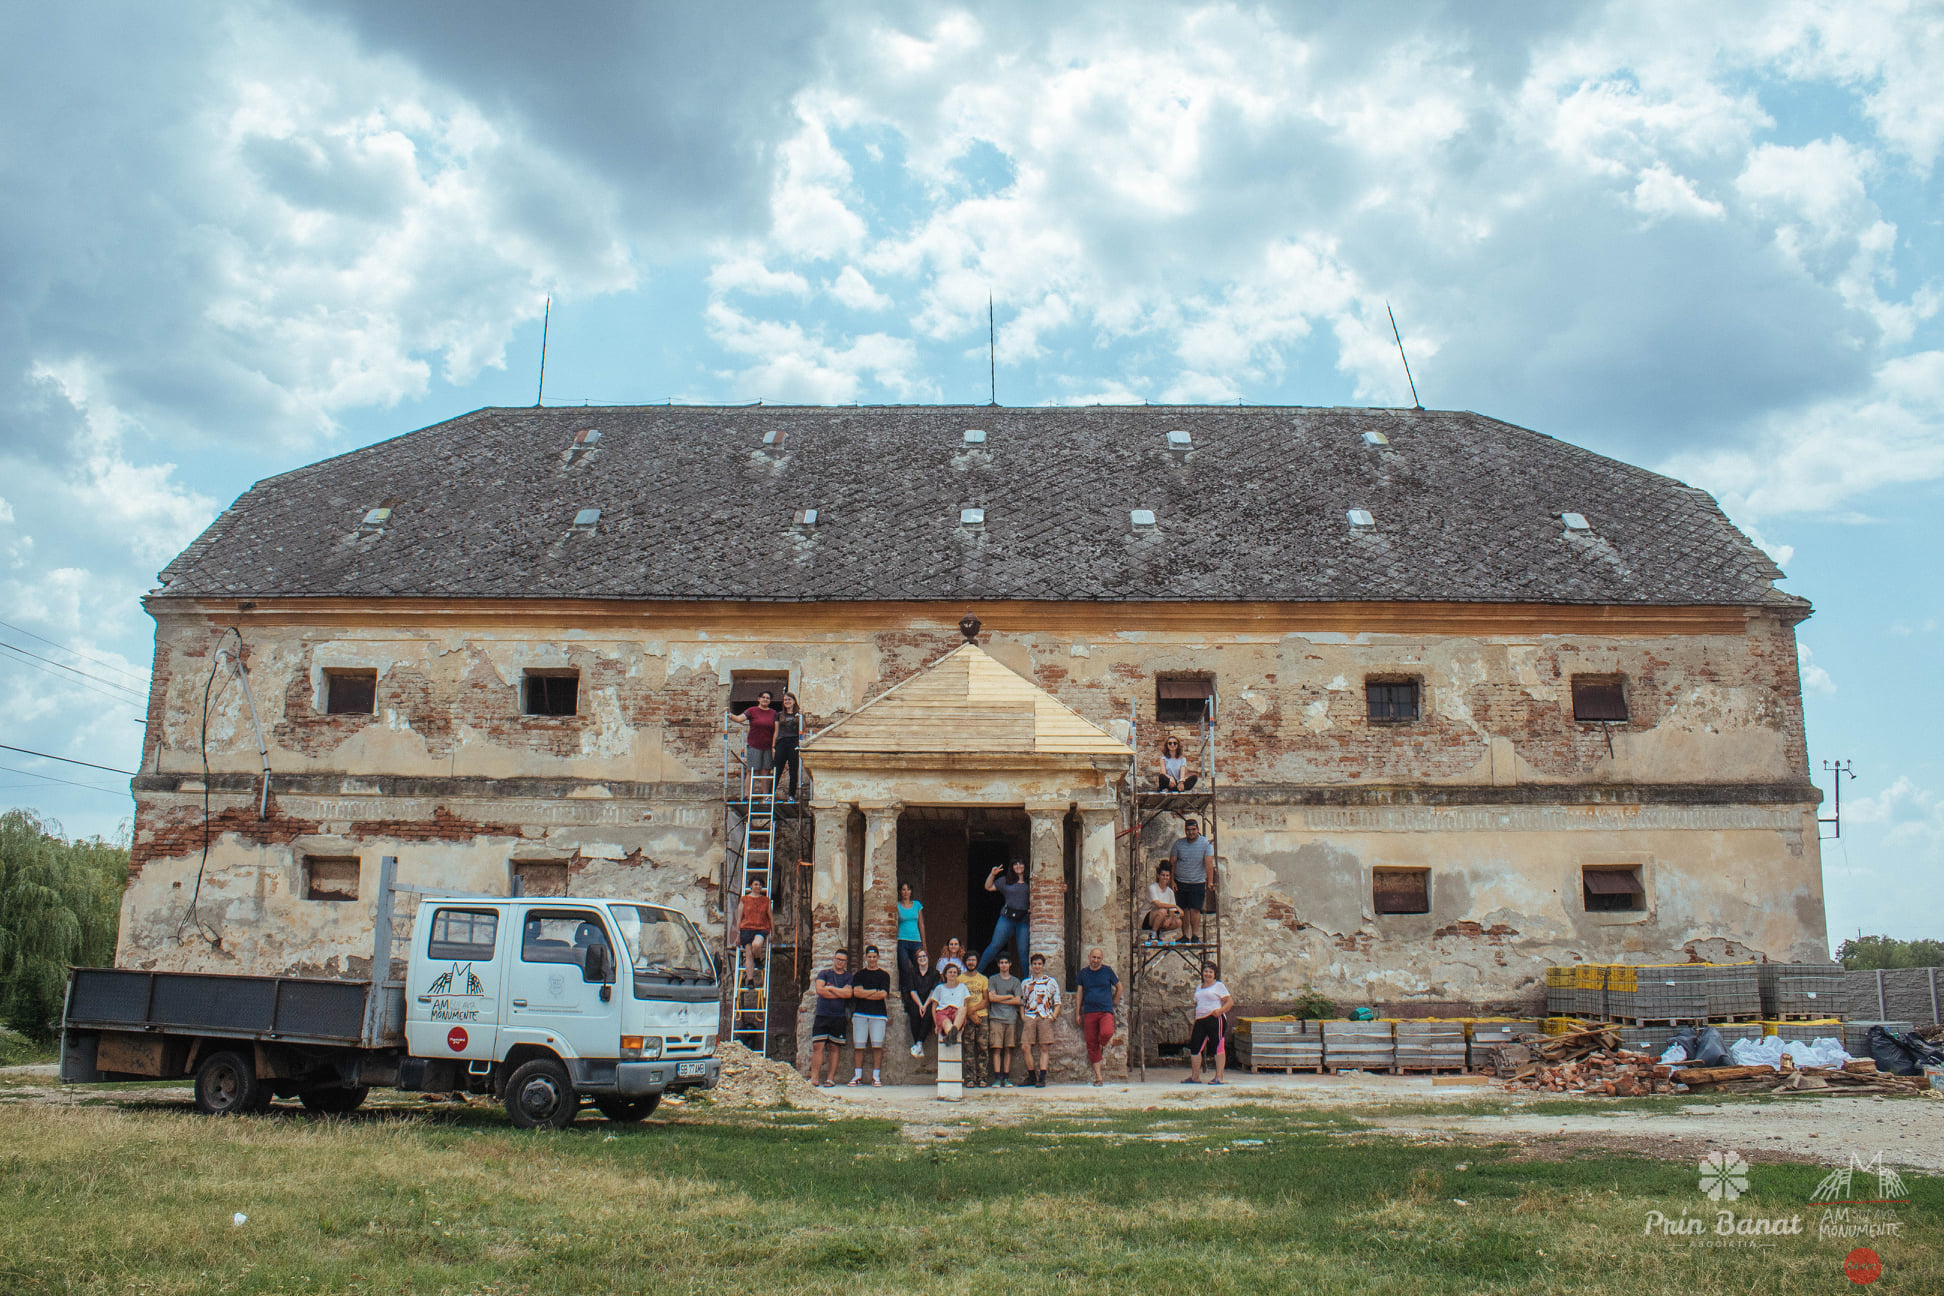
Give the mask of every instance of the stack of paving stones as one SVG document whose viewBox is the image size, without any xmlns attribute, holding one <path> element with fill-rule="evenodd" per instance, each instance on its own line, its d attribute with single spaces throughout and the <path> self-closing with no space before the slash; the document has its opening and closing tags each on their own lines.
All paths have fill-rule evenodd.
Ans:
<svg viewBox="0 0 1944 1296">
<path fill-rule="evenodd" d="M 1393 1023 L 1394 1033 L 1395 1067 L 1398 1072 L 1461 1072 L 1467 1067 L 1467 1043 L 1465 1022 L 1461 1020 L 1398 1020 Z"/>
<path fill-rule="evenodd" d="M 1392 1070 L 1397 1062 L 1392 1023 L 1384 1021 L 1329 1021 L 1321 1023 L 1324 1048 L 1324 1066 L 1332 1072 L 1347 1070 Z"/>
<path fill-rule="evenodd" d="M 1763 1017 L 1780 1020 L 1794 1017 L 1827 1018 L 1845 1014 L 1846 976 L 1839 964 L 1790 964 L 1768 963 L 1759 966 L 1761 1009 Z"/>
<path fill-rule="evenodd" d="M 1245 1019 L 1237 1029 L 1238 1064 L 1257 1072 L 1264 1070 L 1320 1071 L 1325 1063 L 1321 1022 L 1307 1020 Z"/>
</svg>

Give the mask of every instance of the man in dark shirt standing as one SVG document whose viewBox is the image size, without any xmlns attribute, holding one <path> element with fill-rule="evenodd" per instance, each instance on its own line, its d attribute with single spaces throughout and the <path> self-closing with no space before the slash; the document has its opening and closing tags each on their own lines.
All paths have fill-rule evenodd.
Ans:
<svg viewBox="0 0 1944 1296">
<path fill-rule="evenodd" d="M 1021 966 L 1030 966 L 1030 885 L 1027 879 L 1028 864 L 1024 859 L 1014 859 L 1008 871 L 994 866 L 984 884 L 985 890 L 1000 893 L 1003 907 L 990 942 L 974 965 L 974 971 L 986 971 L 994 966 L 997 954 L 1010 941 L 1016 941 Z"/>
<path fill-rule="evenodd" d="M 1104 1084 L 1102 1067 L 1104 1051 L 1114 1034 L 1116 1013 L 1121 995 L 1120 981 L 1115 971 L 1104 964 L 1104 951 L 1100 946 L 1089 948 L 1087 965 L 1080 970 L 1076 979 L 1081 992 L 1080 1009 L 1088 1058 L 1094 1076 L 1093 1083 L 1096 1088 Z"/>
<path fill-rule="evenodd" d="M 853 982 L 852 974 L 848 970 L 848 952 L 840 948 L 833 955 L 832 967 L 817 973 L 813 980 L 816 1002 L 811 1031 L 812 1049 L 812 1082 L 820 1087 L 834 1086 L 841 1062 L 842 1048 L 846 1041 Z M 827 1052 L 830 1065 L 827 1079 L 823 1074 L 823 1063 Z"/>
<path fill-rule="evenodd" d="M 851 1041 L 853 1050 L 854 1074 L 850 1084 L 857 1087 L 862 1081 L 864 1052 L 868 1048 L 871 1055 L 872 1087 L 881 1087 L 881 1068 L 887 1022 L 887 1003 L 891 982 L 889 973 L 880 969 L 880 950 L 874 944 L 865 949 L 865 966 L 854 975 L 852 989 Z"/>
</svg>

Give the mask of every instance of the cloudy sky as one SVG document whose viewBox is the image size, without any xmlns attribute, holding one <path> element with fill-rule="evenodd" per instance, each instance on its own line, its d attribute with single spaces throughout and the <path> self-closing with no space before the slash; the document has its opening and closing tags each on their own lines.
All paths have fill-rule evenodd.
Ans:
<svg viewBox="0 0 1944 1296">
<path fill-rule="evenodd" d="M 1410 403 L 1384 309 L 1395 306 L 1425 405 L 1487 412 L 1708 487 L 1818 607 L 1801 631 L 1813 764 L 1852 758 L 1841 841 L 1825 848 L 1831 932 L 1944 936 L 1944 705 L 1934 676 L 1944 662 L 1944 328 L 1939 156 L 1944 139 L 1944 9 L 1904 3 L 1303 5 L 881 5 L 610 6 L 442 5 L 360 1 L 182 3 L 5 6 L 0 37 L 14 54 L 0 100 L 0 642 L 0 742 L 133 769 L 152 627 L 136 602 L 158 568 L 254 479 L 483 405 L 532 403 L 543 301 L 552 294 L 549 402 L 973 402 L 987 399 L 986 300 L 996 300 L 1001 402 Z M 76 832 L 113 832 L 130 805 L 119 776 L 0 751 L 0 804 L 30 804 Z"/>
</svg>

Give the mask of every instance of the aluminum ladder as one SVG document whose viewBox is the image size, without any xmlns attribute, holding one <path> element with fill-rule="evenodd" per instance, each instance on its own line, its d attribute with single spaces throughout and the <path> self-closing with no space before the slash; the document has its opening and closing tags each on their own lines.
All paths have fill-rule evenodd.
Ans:
<svg viewBox="0 0 1944 1296">
<path fill-rule="evenodd" d="M 776 770 L 750 771 L 738 895 L 747 895 L 751 883 L 761 882 L 767 895 L 774 897 L 774 853 L 776 842 L 775 794 Z M 770 971 L 775 957 L 773 929 L 760 967 L 752 974 L 746 970 L 740 946 L 729 953 L 735 960 L 730 1029 L 730 1038 L 766 1058 L 769 1037 Z"/>
</svg>

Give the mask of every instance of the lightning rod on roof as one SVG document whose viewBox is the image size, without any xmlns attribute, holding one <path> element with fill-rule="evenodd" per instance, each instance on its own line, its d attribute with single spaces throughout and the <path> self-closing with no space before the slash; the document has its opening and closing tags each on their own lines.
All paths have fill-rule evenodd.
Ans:
<svg viewBox="0 0 1944 1296">
<path fill-rule="evenodd" d="M 538 386 L 536 396 L 536 408 L 541 405 L 544 392 L 544 370 L 546 354 L 548 333 L 550 325 L 550 309 L 551 299 L 549 294 L 546 299 L 546 303 L 543 315 L 543 335 Z"/>
<path fill-rule="evenodd" d="M 1394 314 L 1386 301 L 1387 314 L 1393 327 L 1393 331 L 1407 377 L 1414 403 L 1414 408 L 1421 410 L 1423 407 L 1418 397 L 1405 352 Z"/>
<path fill-rule="evenodd" d="M 996 328 L 992 296 L 989 291 L 988 298 L 989 336 L 989 353 L 990 405 L 996 406 Z"/>
</svg>

